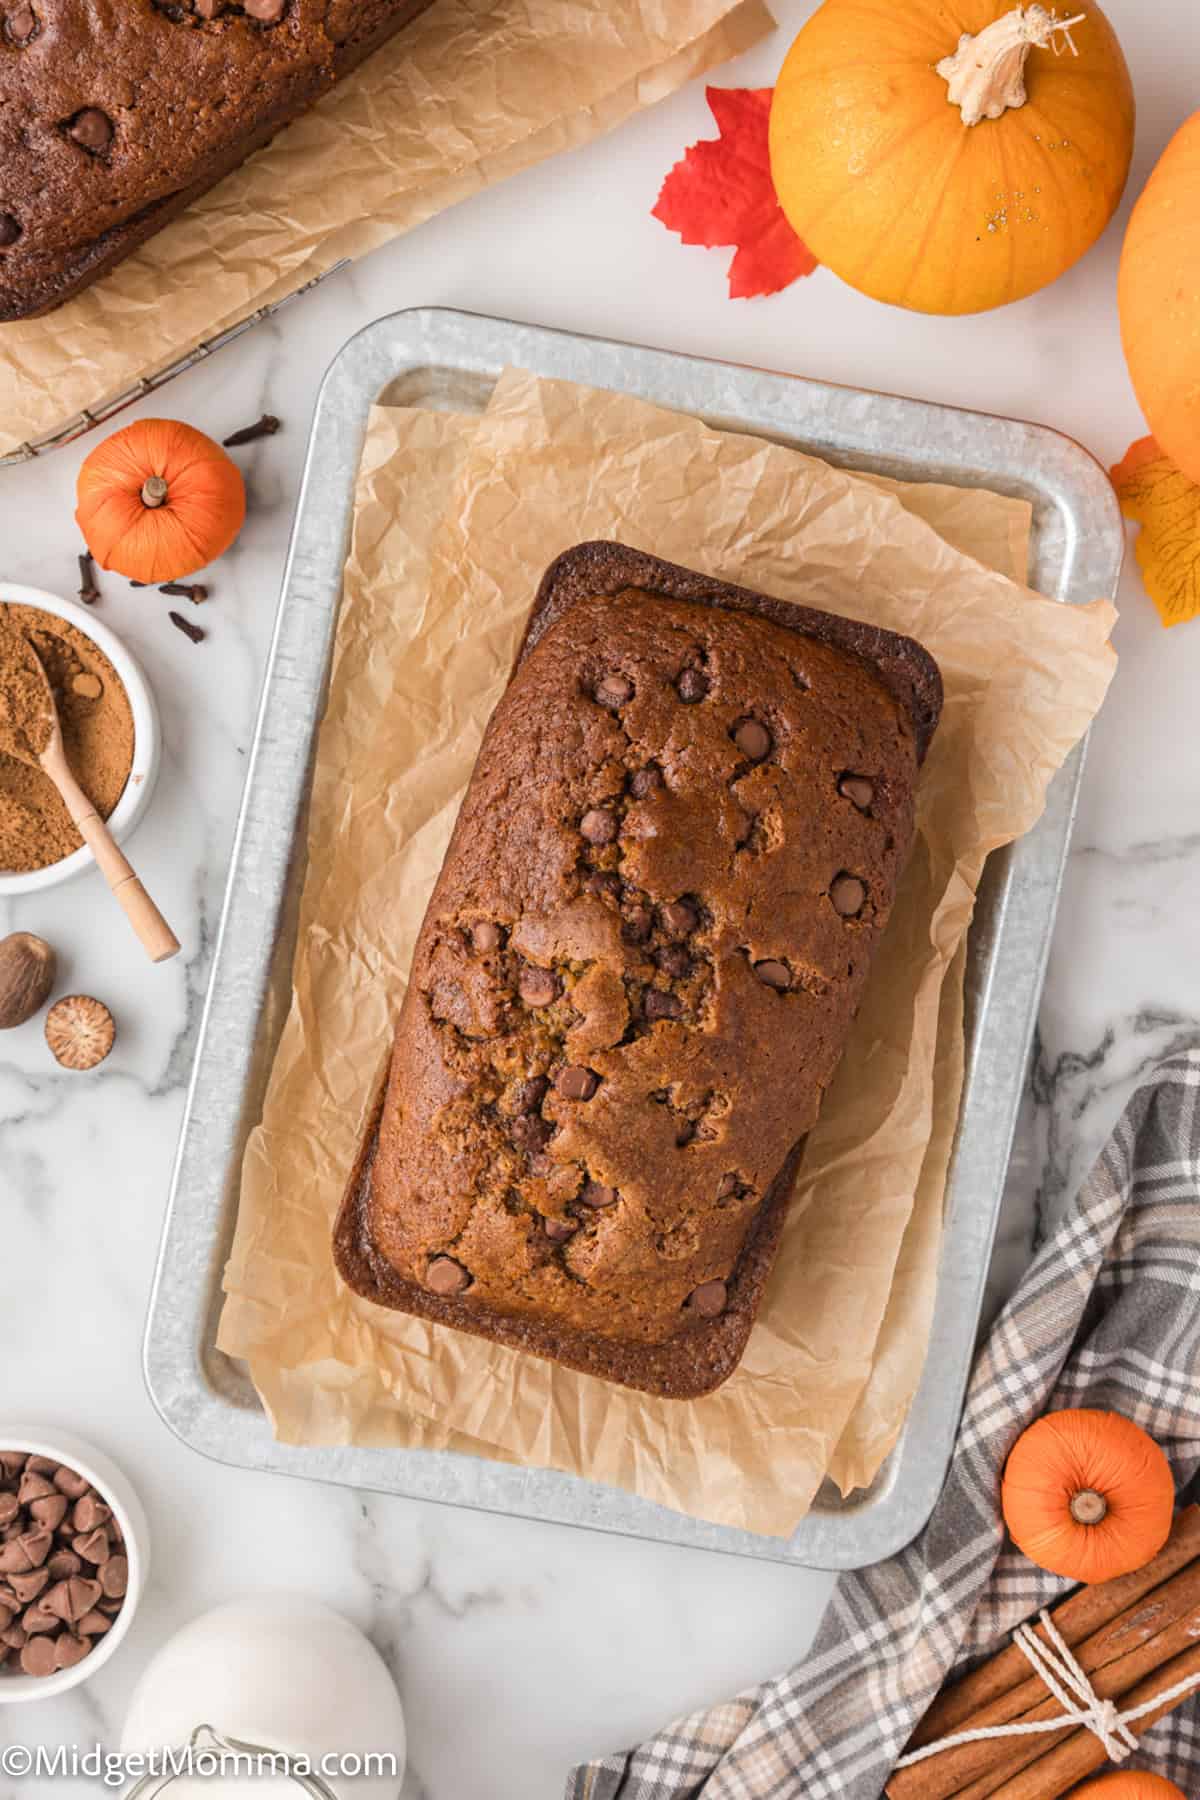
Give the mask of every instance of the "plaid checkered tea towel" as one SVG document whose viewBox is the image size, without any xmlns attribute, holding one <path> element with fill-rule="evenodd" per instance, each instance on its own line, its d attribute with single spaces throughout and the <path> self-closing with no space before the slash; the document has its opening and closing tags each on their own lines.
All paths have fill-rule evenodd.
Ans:
<svg viewBox="0 0 1200 1800">
<path fill-rule="evenodd" d="M 1018 1433 L 1044 1412 L 1067 1407 L 1111 1408 L 1140 1423 L 1167 1451 L 1182 1499 L 1200 1467 L 1200 1050 L 1167 1062 L 1137 1090 L 1068 1217 L 1041 1251 L 993 1331 L 972 1376 L 950 1476 L 929 1523 L 907 1551 L 839 1582 L 809 1658 L 791 1671 L 712 1710 L 684 1719 L 629 1753 L 577 1769 L 568 1781 L 567 1800 L 877 1800 L 910 1734 L 951 1671 L 997 1647 L 1019 1622 L 1068 1591 L 1070 1584 L 1037 1569 L 1005 1543 L 998 1501 L 1000 1474 Z M 1153 1768 L 1200 1797 L 1200 1701 L 1190 1699 L 1150 1730 L 1129 1766 Z"/>
</svg>

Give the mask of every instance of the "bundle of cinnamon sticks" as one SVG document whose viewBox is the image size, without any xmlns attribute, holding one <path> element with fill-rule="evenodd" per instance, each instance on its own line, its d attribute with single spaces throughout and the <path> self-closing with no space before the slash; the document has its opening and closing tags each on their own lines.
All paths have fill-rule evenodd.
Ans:
<svg viewBox="0 0 1200 1800">
<path fill-rule="evenodd" d="M 1150 1701 L 1200 1670 L 1200 1506 L 1179 1512 L 1164 1550 L 1141 1570 L 1073 1593 L 1050 1612 L 1055 1625 L 1101 1699 L 1112 1699 L 1123 1712 Z M 1063 1731 L 990 1739 L 948 1749 L 894 1774 L 885 1790 L 890 1800 L 1057 1800 L 1107 1761 L 1103 1745 L 1089 1729 L 1064 1727 Z M 957 1684 L 942 1691 L 906 1747 L 911 1751 L 963 1731 L 1056 1718 L 1063 1711 L 1018 1647 L 1010 1645 Z M 1157 1707 L 1129 1727 L 1139 1737 L 1182 1698 Z"/>
</svg>

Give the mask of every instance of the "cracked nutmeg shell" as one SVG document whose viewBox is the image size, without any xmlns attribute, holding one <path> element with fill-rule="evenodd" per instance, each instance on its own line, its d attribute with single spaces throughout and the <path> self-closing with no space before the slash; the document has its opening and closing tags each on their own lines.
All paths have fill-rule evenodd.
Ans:
<svg viewBox="0 0 1200 1800">
<path fill-rule="evenodd" d="M 0 941 L 0 1029 L 15 1028 L 34 1016 L 46 1002 L 54 982 L 56 963 L 55 951 L 44 940 L 30 933 L 17 932 Z"/>
<path fill-rule="evenodd" d="M 84 995 L 71 995 L 57 1001 L 47 1016 L 45 1032 L 47 1043 L 59 1064 L 70 1070 L 85 1071 L 98 1066 L 111 1051 L 115 1038 L 115 1025 L 109 1009 L 95 998 Z"/>
</svg>

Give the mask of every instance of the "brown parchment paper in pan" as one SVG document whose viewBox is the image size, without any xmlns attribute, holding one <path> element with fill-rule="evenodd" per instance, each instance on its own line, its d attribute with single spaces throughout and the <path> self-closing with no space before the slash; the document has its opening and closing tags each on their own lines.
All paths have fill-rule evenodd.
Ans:
<svg viewBox="0 0 1200 1800">
<path fill-rule="evenodd" d="M 549 155 L 587 142 L 756 42 L 774 26 L 762 0 L 491 0 L 435 0 L 431 7 L 279 136 L 98 283 L 43 319 L 0 326 L 0 455 L 111 399 L 344 258 L 359 257 L 458 201 Z"/>
<path fill-rule="evenodd" d="M 375 415 L 346 595 L 334 689 L 365 669 L 385 706 L 382 721 L 358 705 L 347 731 L 328 718 L 318 761 L 340 771 L 323 814 L 315 793 L 309 879 L 297 958 L 297 991 L 260 1127 L 249 1148 L 220 1342 L 249 1360 L 281 1436 L 308 1441 L 416 1442 L 477 1440 L 508 1459 L 575 1470 L 693 1513 L 763 1532 L 786 1533 L 804 1512 L 872 1375 L 877 1340 L 935 1126 L 951 1130 L 959 1096 L 934 1092 L 945 972 L 958 954 L 985 851 L 1035 819 L 1049 776 L 1091 718 L 1111 675 L 1110 606 L 1069 609 L 1041 600 L 955 551 L 885 491 L 802 456 L 633 401 L 510 372 L 466 447 L 433 552 L 429 594 L 407 593 L 391 540 L 413 548 L 409 493 L 379 443 L 404 415 Z M 386 1047 L 384 983 L 397 1001 L 411 948 L 484 723 L 500 693 L 542 567 L 571 541 L 606 534 L 764 588 L 916 631 L 940 658 L 950 701 L 922 783 L 920 840 L 845 1061 L 808 1152 L 779 1267 L 741 1370 L 710 1400 L 684 1405 L 653 1401 L 361 1303 L 335 1289 L 327 1233 Z M 354 891 L 371 843 L 377 861 L 361 906 Z M 307 1366 L 320 1393 L 299 1399 Z"/>
</svg>

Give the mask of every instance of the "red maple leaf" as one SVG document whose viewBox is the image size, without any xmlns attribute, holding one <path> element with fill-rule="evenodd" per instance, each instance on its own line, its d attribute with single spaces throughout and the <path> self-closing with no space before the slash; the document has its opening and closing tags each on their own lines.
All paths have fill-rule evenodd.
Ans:
<svg viewBox="0 0 1200 1800">
<path fill-rule="evenodd" d="M 710 247 L 737 246 L 728 272 L 730 297 L 745 298 L 775 293 L 816 269 L 816 260 L 790 226 L 779 205 L 769 171 L 768 120 L 773 89 L 706 88 L 706 97 L 720 132 L 719 139 L 694 143 L 667 175 L 651 215 L 679 234 L 684 244 Z"/>
</svg>

